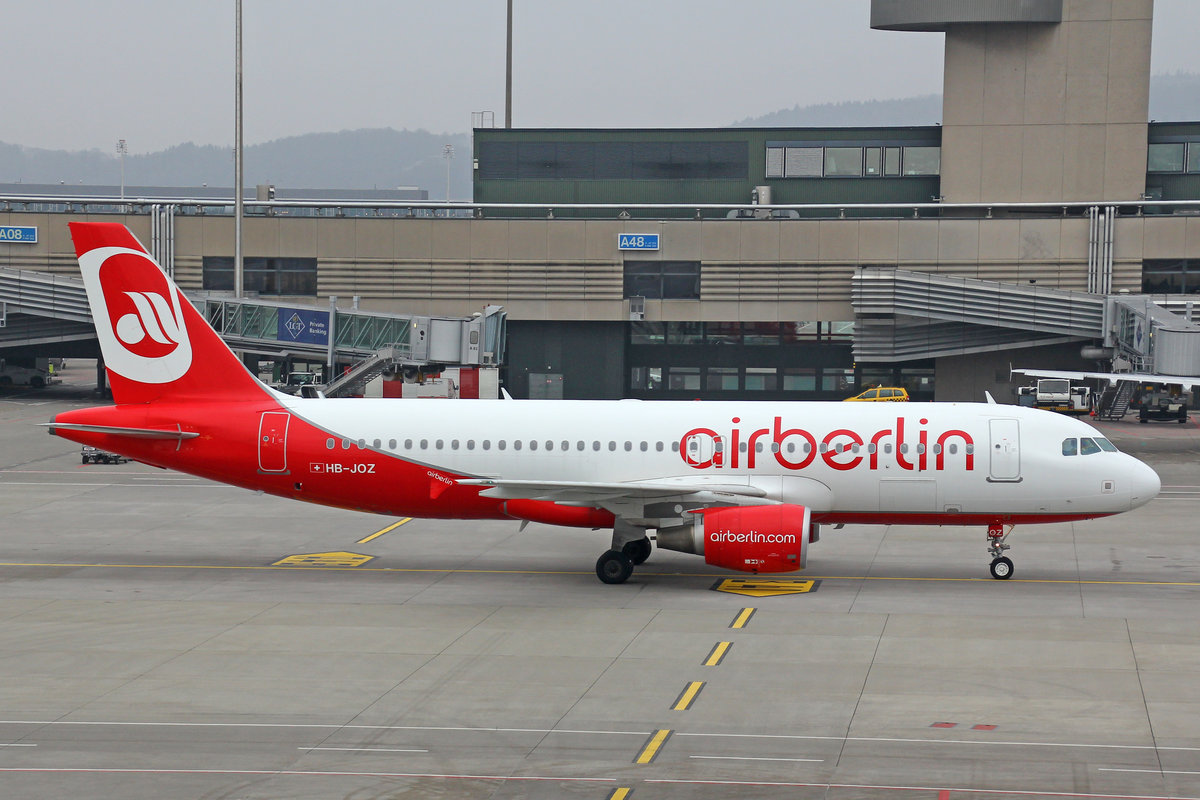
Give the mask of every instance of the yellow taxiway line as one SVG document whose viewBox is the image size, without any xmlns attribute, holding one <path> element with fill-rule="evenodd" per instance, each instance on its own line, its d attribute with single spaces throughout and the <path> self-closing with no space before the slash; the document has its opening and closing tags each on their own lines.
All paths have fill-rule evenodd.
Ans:
<svg viewBox="0 0 1200 800">
<path fill-rule="evenodd" d="M 406 517 L 393 524 L 386 527 L 362 539 L 356 541 L 357 544 L 365 544 L 411 521 L 412 517 Z"/>
</svg>

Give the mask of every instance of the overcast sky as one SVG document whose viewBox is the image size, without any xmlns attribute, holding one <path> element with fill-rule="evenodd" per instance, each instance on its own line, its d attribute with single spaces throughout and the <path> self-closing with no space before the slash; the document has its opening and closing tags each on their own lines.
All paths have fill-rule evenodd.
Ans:
<svg viewBox="0 0 1200 800">
<path fill-rule="evenodd" d="M 868 0 L 514 0 L 514 124 L 519 127 L 622 127 L 717 126 L 799 104 L 892 98 L 941 92 L 942 35 L 871 31 Z M 475 111 L 494 110 L 497 125 L 503 124 L 505 0 L 244 0 L 245 137 L 248 145 L 302 133 L 373 127 L 465 133 Z M 34 147 L 113 150 L 117 138 L 127 138 L 131 153 L 151 152 L 184 142 L 230 145 L 233 141 L 234 0 L 41 0 L 6 4 L 4 12 L 6 76 L 0 114 L 0 141 Z M 1152 72 L 1200 71 L 1195 38 L 1200 29 L 1200 1 L 1156 0 Z"/>
</svg>

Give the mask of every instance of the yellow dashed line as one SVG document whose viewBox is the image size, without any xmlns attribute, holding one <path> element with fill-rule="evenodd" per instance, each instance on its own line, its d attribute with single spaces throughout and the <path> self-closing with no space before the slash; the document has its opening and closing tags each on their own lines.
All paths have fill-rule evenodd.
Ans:
<svg viewBox="0 0 1200 800">
<path fill-rule="evenodd" d="M 365 544 L 411 521 L 412 517 L 406 517 L 393 524 L 382 529 L 356 542 L 358 544 Z"/>
<path fill-rule="evenodd" d="M 682 711 L 688 709 L 695 700 L 706 682 L 694 681 L 688 684 L 672 706 L 672 710 Z"/>
<path fill-rule="evenodd" d="M 730 641 L 721 641 L 716 644 L 706 659 L 703 663 L 704 666 L 718 666 L 726 655 L 732 644 Z"/>
<path fill-rule="evenodd" d="M 652 734 L 640 753 L 634 761 L 638 764 L 649 764 L 656 758 L 660 750 L 672 733 L 671 729 L 661 729 Z"/>
<path fill-rule="evenodd" d="M 756 609 L 752 607 L 742 608 L 729 627 L 733 629 L 739 629 L 744 628 L 754 614 Z"/>
</svg>

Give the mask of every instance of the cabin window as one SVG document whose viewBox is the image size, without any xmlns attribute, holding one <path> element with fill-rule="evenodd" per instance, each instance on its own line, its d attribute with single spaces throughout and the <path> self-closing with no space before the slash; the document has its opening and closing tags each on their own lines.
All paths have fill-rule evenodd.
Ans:
<svg viewBox="0 0 1200 800">
<path fill-rule="evenodd" d="M 341 445 L 343 450 L 347 450 L 350 449 L 351 444 L 349 439 L 342 439 Z"/>
<path fill-rule="evenodd" d="M 755 453 L 763 453 L 763 445 L 761 441 L 755 443 Z"/>
<path fill-rule="evenodd" d="M 664 443 L 660 441 L 656 442 L 656 451 L 659 452 L 663 452 L 664 450 Z"/>
<path fill-rule="evenodd" d="M 544 447 L 547 452 L 553 452 L 554 442 L 549 440 L 544 443 Z"/>
<path fill-rule="evenodd" d="M 899 452 L 902 454 L 907 454 L 909 450 L 908 443 L 901 443 L 899 447 Z"/>
<path fill-rule="evenodd" d="M 359 439 L 357 442 L 358 449 L 366 449 L 366 439 Z"/>
<path fill-rule="evenodd" d="M 1078 443 L 1076 439 L 1072 438 L 1063 440 L 1061 450 L 1063 456 L 1075 456 L 1078 452 Z"/>
<path fill-rule="evenodd" d="M 380 449 L 381 447 L 381 440 L 379 439 L 374 439 L 372 445 L 372 447 L 376 449 Z"/>
<path fill-rule="evenodd" d="M 822 442 L 819 447 L 819 452 L 824 453 L 828 452 L 829 447 L 827 442 Z"/>
<path fill-rule="evenodd" d="M 513 445 L 513 449 L 519 451 L 522 447 L 522 440 L 514 440 Z"/>
<path fill-rule="evenodd" d="M 644 441 L 643 440 L 640 444 L 640 448 L 641 452 L 647 452 L 648 450 L 648 443 Z"/>
<path fill-rule="evenodd" d="M 466 440 L 466 449 L 474 451 L 475 447 L 475 440 Z"/>
<path fill-rule="evenodd" d="M 739 448 L 741 453 L 746 453 L 748 450 L 748 446 L 747 442 L 741 442 Z"/>
<path fill-rule="evenodd" d="M 1101 449 L 1094 439 L 1090 438 L 1080 438 L 1080 453 L 1083 455 L 1088 455 L 1101 452 Z"/>
<path fill-rule="evenodd" d="M 584 441 L 581 440 L 576 442 L 576 449 L 581 452 L 585 450 L 586 444 Z"/>
<path fill-rule="evenodd" d="M 507 445 L 506 440 L 498 440 L 497 445 L 498 450 L 502 451 L 506 449 Z"/>
<path fill-rule="evenodd" d="M 617 443 L 610 440 L 608 444 L 608 448 L 610 452 L 615 452 L 617 448 Z"/>
<path fill-rule="evenodd" d="M 972 455 L 975 451 L 975 447 L 973 443 L 968 443 L 965 447 L 965 454 Z"/>
<path fill-rule="evenodd" d="M 561 450 L 565 452 L 570 450 L 570 442 L 565 440 L 561 442 Z M 582 449 L 582 446 L 579 448 Z"/>
<path fill-rule="evenodd" d="M 955 442 L 949 445 L 948 450 L 950 454 L 957 454 L 958 450 L 958 446 Z"/>
<path fill-rule="evenodd" d="M 397 449 L 397 439 L 389 439 L 388 447 L 391 451 Z"/>
<path fill-rule="evenodd" d="M 598 452 L 601 448 L 601 443 L 598 441 L 593 441 L 592 447 L 593 451 L 597 451 Z"/>
<path fill-rule="evenodd" d="M 435 448 L 439 450 L 443 449 L 444 445 L 444 440 L 435 440 Z"/>
<path fill-rule="evenodd" d="M 326 443 L 327 449 L 331 450 L 335 449 L 336 443 L 335 438 L 328 438 Z"/>
<path fill-rule="evenodd" d="M 419 447 L 420 449 L 424 450 L 428 448 L 428 440 L 420 440 Z"/>
<path fill-rule="evenodd" d="M 482 440 L 481 445 L 482 449 L 486 451 L 490 450 L 491 446 L 490 440 Z"/>
</svg>

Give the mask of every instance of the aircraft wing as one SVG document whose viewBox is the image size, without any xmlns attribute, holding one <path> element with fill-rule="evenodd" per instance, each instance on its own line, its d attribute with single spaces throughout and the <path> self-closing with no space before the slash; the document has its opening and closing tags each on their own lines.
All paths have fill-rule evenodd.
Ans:
<svg viewBox="0 0 1200 800">
<path fill-rule="evenodd" d="M 1194 376 L 1181 376 L 1147 373 L 1112 373 L 1012 368 L 1011 372 L 1027 375 L 1034 377 L 1059 378 L 1073 380 L 1090 379 L 1103 379 L 1109 381 L 1110 385 L 1114 385 L 1120 381 L 1133 381 L 1141 383 L 1175 384 L 1182 385 L 1186 391 L 1200 385 L 1200 377 Z"/>
<path fill-rule="evenodd" d="M 763 489 L 746 484 L 714 483 L 692 479 L 686 480 L 665 479 L 658 481 L 638 481 L 609 483 L 597 482 L 480 479 L 460 479 L 456 482 L 461 485 L 486 487 L 480 495 L 500 499 L 526 499 L 547 501 L 570 505 L 603 507 L 671 498 L 687 498 L 699 502 L 725 502 L 735 504 L 748 501 L 753 502 L 767 495 Z"/>
</svg>

